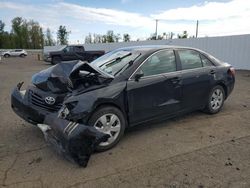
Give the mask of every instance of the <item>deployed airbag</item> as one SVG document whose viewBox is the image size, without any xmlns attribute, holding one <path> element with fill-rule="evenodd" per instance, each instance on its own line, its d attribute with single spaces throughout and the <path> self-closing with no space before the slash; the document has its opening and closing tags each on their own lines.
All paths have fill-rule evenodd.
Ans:
<svg viewBox="0 0 250 188">
<path fill-rule="evenodd" d="M 52 145 L 58 153 L 64 156 L 65 158 L 78 164 L 79 166 L 86 167 L 91 155 L 94 151 L 96 146 L 102 142 L 106 142 L 109 137 L 109 135 L 100 132 L 93 127 L 62 119 L 57 118 L 56 114 L 52 114 L 45 117 L 44 124 L 38 124 L 38 126 L 42 131 L 44 133 L 45 139 L 48 143 Z"/>
</svg>

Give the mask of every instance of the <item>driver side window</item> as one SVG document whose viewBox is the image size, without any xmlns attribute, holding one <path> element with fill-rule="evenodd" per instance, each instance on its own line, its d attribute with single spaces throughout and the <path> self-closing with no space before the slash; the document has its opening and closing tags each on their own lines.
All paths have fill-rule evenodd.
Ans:
<svg viewBox="0 0 250 188">
<path fill-rule="evenodd" d="M 165 50 L 157 53 L 148 58 L 140 68 L 138 71 L 138 72 L 143 73 L 143 76 L 148 76 L 166 73 L 172 72 L 176 71 L 176 68 L 175 55 L 173 51 L 174 50 Z"/>
<path fill-rule="evenodd" d="M 73 52 L 73 47 L 72 46 L 68 46 L 65 48 L 65 52 Z"/>
</svg>

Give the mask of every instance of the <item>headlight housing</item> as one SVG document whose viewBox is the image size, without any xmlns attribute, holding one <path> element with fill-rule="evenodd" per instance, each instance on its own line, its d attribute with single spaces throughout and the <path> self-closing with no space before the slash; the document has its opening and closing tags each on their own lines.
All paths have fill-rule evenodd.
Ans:
<svg viewBox="0 0 250 188">
<path fill-rule="evenodd" d="M 63 106 L 58 112 L 58 116 L 59 118 L 66 119 L 66 118 L 70 112 L 69 112 L 68 108 L 64 105 Z"/>
<path fill-rule="evenodd" d="M 59 110 L 58 115 L 59 118 L 66 119 L 70 113 L 71 110 L 77 105 L 78 101 L 74 101 L 74 102 L 67 103 L 63 105 L 63 107 Z"/>
</svg>

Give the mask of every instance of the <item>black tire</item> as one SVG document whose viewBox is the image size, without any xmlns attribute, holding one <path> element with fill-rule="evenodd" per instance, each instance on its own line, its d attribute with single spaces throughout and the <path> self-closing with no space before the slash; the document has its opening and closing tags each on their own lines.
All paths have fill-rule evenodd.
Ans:
<svg viewBox="0 0 250 188">
<path fill-rule="evenodd" d="M 127 123 L 122 112 L 117 108 L 112 106 L 102 106 L 95 111 L 91 117 L 88 122 L 90 126 L 95 126 L 95 124 L 99 123 L 98 119 L 108 114 L 112 114 L 116 115 L 117 118 L 118 116 L 120 123 L 120 131 L 117 135 L 113 142 L 107 145 L 101 145 L 106 143 L 102 143 L 96 147 L 96 151 L 100 152 L 108 150 L 115 146 L 120 140 L 124 134 L 125 129 L 126 127 L 126 123 Z"/>
<path fill-rule="evenodd" d="M 206 106 L 204 110 L 206 112 L 210 114 L 215 114 L 219 112 L 223 106 L 225 98 L 225 92 L 223 87 L 219 85 L 218 85 L 214 87 L 213 87 L 211 91 L 210 92 Z M 212 97 L 217 93 L 214 92 L 221 92 L 222 97 L 219 97 L 219 96 L 216 98 Z"/>
<path fill-rule="evenodd" d="M 54 65 L 60 63 L 61 62 L 61 58 L 59 56 L 56 56 L 52 57 L 51 65 L 52 64 Z"/>
<path fill-rule="evenodd" d="M 25 54 L 20 54 L 20 57 L 25 57 Z"/>
<path fill-rule="evenodd" d="M 5 59 L 6 58 L 10 57 L 10 54 L 4 54 Z"/>
</svg>

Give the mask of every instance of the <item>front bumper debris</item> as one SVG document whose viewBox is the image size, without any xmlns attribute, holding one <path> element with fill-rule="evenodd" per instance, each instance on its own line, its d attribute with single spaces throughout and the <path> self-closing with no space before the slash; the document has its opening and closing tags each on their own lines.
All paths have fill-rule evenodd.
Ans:
<svg viewBox="0 0 250 188">
<path fill-rule="evenodd" d="M 71 122 L 67 120 L 58 118 L 56 113 L 46 116 L 45 119 L 44 124 L 38 124 L 38 126 L 42 131 L 44 133 L 45 139 L 48 143 L 52 145 L 58 153 L 62 155 L 67 159 L 78 164 L 79 166 L 86 167 L 91 155 L 94 151 L 97 145 L 98 145 L 102 142 L 106 142 L 109 137 L 109 135 L 100 132 L 93 127 L 81 124 L 75 122 Z"/>
</svg>

